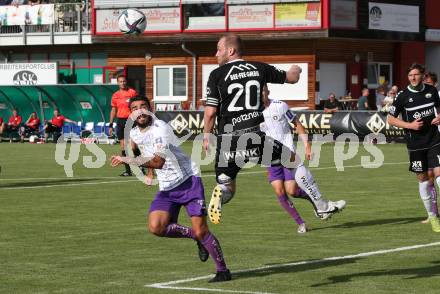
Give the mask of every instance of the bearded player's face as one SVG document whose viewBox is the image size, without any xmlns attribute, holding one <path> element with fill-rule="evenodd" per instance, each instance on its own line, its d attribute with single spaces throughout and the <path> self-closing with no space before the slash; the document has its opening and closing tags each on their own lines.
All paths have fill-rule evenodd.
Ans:
<svg viewBox="0 0 440 294">
<path fill-rule="evenodd" d="M 141 127 L 144 128 L 149 125 L 151 121 L 151 117 L 149 114 L 150 109 L 149 108 L 147 102 L 143 101 L 133 101 L 130 106 L 130 109 L 132 113 L 132 115 L 134 115 L 136 123 Z"/>
</svg>

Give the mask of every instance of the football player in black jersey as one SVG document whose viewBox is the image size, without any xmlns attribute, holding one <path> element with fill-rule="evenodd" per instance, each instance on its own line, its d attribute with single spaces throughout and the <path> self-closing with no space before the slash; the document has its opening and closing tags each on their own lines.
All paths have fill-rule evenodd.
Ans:
<svg viewBox="0 0 440 294">
<path fill-rule="evenodd" d="M 399 93 L 390 108 L 389 114 L 387 119 L 389 124 L 395 126 L 405 129 L 407 145 L 410 163 L 409 170 L 415 173 L 419 183 L 419 193 L 429 217 L 433 231 L 440 232 L 440 223 L 438 218 L 433 212 L 431 208 L 431 201 L 432 195 L 429 189 L 429 184 L 428 169 L 432 168 L 438 186 L 440 183 L 440 134 L 439 130 L 440 116 L 437 115 L 440 107 L 440 99 L 436 88 L 430 85 L 422 83 L 425 70 L 423 66 L 415 63 L 410 66 L 407 71 L 409 83 L 408 87 Z"/>
<path fill-rule="evenodd" d="M 235 193 L 235 180 L 238 173 L 246 162 L 259 163 L 265 166 L 282 165 L 291 169 L 299 186 L 307 193 L 317 208 L 317 213 L 322 215 L 336 212 L 345 207 L 345 203 L 332 202 L 323 198 L 311 174 L 300 162 L 292 151 L 281 143 L 267 136 L 261 131 L 259 126 L 264 120 L 263 112 L 264 108 L 262 97 L 263 86 L 269 83 L 288 83 L 293 84 L 298 82 L 302 69 L 296 65 L 292 65 L 288 71 L 280 70 L 266 63 L 247 61 L 242 60 L 243 48 L 241 38 L 234 34 L 229 34 L 219 38 L 216 56 L 220 67 L 211 72 L 207 85 L 207 97 L 204 115 L 204 150 L 208 152 L 210 136 L 217 118 L 217 135 L 216 162 L 215 166 L 217 185 L 214 189 L 208 209 L 208 215 L 212 223 L 219 223 L 221 216 L 221 206 L 229 201 Z"/>
<path fill-rule="evenodd" d="M 438 218 L 439 214 L 437 202 L 437 193 L 435 185 L 435 179 L 434 174 L 432 169 L 428 169 L 429 185 L 429 189 L 431 193 L 431 210 Z M 425 74 L 423 82 L 426 84 L 433 86 L 437 88 L 437 74 L 433 72 L 429 72 Z M 422 223 L 430 223 L 429 216 L 428 214 L 428 218 L 422 221 Z"/>
</svg>

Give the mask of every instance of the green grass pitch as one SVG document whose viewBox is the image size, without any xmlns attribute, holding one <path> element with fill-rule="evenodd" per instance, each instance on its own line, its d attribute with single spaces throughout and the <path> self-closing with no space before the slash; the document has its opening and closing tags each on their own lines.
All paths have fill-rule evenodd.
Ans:
<svg viewBox="0 0 440 294">
<path fill-rule="evenodd" d="M 245 170 L 238 176 L 238 190 L 234 198 L 224 209 L 221 225 L 210 225 L 210 229 L 220 240 L 228 265 L 233 273 L 233 281 L 219 284 L 207 284 L 207 278 L 170 285 L 178 289 L 159 289 L 144 286 L 199 277 L 214 273 L 215 269 L 211 260 L 205 263 L 198 261 L 196 245 L 192 240 L 157 238 L 145 230 L 145 215 L 157 188 L 146 186 L 133 178 L 119 178 L 122 168 L 112 169 L 108 163 L 109 156 L 118 150 L 117 146 L 100 146 L 108 156 L 106 166 L 95 169 L 86 169 L 82 163 L 82 157 L 92 154 L 82 146 L 79 161 L 73 166 L 74 178 L 67 178 L 62 167 L 55 162 L 55 145 L 17 144 L 0 143 L 0 173 L 0 293 L 208 293 L 209 289 L 222 293 L 425 293 L 440 293 L 440 244 L 403 251 L 392 251 L 370 256 L 357 256 L 357 254 L 439 242 L 440 234 L 432 232 L 430 226 L 419 223 L 427 216 L 418 195 L 418 186 L 414 175 L 408 172 L 406 147 L 400 144 L 378 145 L 384 154 L 386 164 L 379 168 L 361 168 L 361 156 L 369 155 L 362 146 L 357 157 L 344 162 L 345 170 L 338 172 L 334 167 L 334 144 L 324 144 L 321 154 L 319 167 L 311 169 L 324 195 L 333 200 L 346 199 L 347 209 L 325 222 L 316 219 L 309 203 L 303 200 L 296 200 L 295 205 L 312 230 L 304 235 L 298 235 L 293 221 L 279 205 L 267 181 L 264 169 L 257 167 Z M 203 167 L 203 178 L 207 201 L 214 184 L 213 169 L 211 165 Z M 182 224 L 190 224 L 183 209 L 180 218 Z M 320 259 L 356 255 L 350 258 L 321 261 Z"/>
</svg>

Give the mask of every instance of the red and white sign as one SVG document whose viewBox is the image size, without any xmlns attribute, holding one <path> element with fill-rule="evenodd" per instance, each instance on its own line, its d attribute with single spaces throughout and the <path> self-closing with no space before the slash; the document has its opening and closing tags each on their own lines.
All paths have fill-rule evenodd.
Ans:
<svg viewBox="0 0 440 294">
<path fill-rule="evenodd" d="M 273 23 L 274 7 L 271 3 L 270 5 L 240 5 L 238 6 L 232 5 L 228 7 L 229 27 L 231 29 L 238 29 L 261 28 L 273 28 Z"/>
<path fill-rule="evenodd" d="M 180 11 L 179 7 L 170 7 L 162 8 L 159 7 L 155 8 L 149 8 L 139 9 L 146 15 L 147 21 L 147 26 L 145 31 L 146 33 L 156 31 L 180 31 L 181 24 L 180 19 Z M 123 9 L 100 9 L 96 11 L 96 33 L 119 33 L 118 18 Z"/>
</svg>

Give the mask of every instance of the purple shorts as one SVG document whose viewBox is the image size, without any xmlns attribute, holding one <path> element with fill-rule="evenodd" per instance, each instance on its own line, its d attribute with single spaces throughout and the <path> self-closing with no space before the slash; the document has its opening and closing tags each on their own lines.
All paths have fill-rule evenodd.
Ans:
<svg viewBox="0 0 440 294">
<path fill-rule="evenodd" d="M 272 166 L 267 168 L 268 174 L 268 179 L 270 183 L 276 180 L 288 181 L 293 180 L 294 180 L 294 177 L 292 173 L 292 170 L 284 167 L 285 166 L 279 165 L 281 166 Z"/>
<path fill-rule="evenodd" d="M 203 184 L 200 177 L 192 176 L 181 184 L 173 189 L 168 191 L 159 191 L 156 195 L 150 207 L 149 212 L 160 210 L 161 211 L 166 211 L 170 213 L 171 222 L 177 222 L 178 216 L 182 205 L 185 206 L 187 213 L 189 217 L 196 216 L 206 216 L 206 210 Z"/>
</svg>

